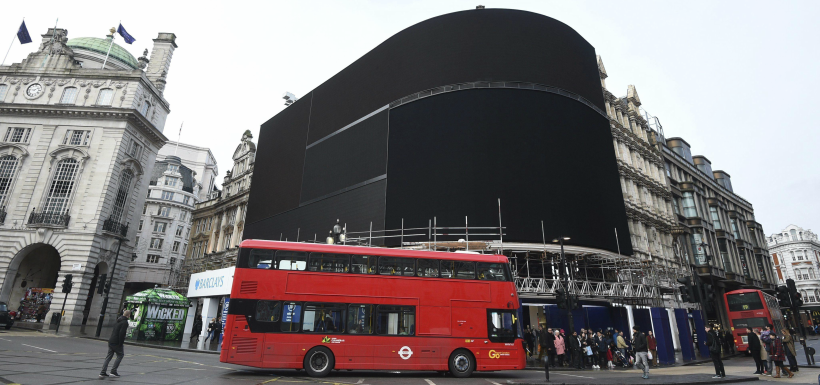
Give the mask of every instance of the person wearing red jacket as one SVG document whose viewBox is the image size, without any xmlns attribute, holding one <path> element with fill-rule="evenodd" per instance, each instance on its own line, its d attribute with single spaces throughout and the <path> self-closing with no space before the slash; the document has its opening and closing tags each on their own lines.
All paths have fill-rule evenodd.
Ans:
<svg viewBox="0 0 820 385">
<path fill-rule="evenodd" d="M 657 351 L 657 342 L 655 337 L 653 331 L 648 331 L 647 340 L 648 348 L 652 356 L 651 362 L 653 367 L 658 367 L 659 363 Z"/>
</svg>

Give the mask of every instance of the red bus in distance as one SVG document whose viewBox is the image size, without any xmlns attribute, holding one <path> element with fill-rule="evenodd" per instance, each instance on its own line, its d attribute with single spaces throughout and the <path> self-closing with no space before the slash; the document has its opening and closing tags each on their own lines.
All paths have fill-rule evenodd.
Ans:
<svg viewBox="0 0 820 385">
<path fill-rule="evenodd" d="M 220 358 L 221 362 L 262 368 L 303 369 L 313 377 L 327 376 L 331 370 L 416 370 L 449 371 L 456 377 L 468 377 L 474 371 L 525 369 L 525 354 L 518 312 L 519 302 L 506 256 L 304 243 L 246 240 L 240 244 Z"/>
<path fill-rule="evenodd" d="M 748 329 L 764 331 L 766 325 L 774 325 L 775 330 L 780 330 L 784 324 L 782 315 L 776 298 L 759 290 L 751 289 L 742 289 L 724 293 L 724 297 L 735 343 L 739 352 L 748 352 L 748 339 L 747 335 Z"/>
</svg>

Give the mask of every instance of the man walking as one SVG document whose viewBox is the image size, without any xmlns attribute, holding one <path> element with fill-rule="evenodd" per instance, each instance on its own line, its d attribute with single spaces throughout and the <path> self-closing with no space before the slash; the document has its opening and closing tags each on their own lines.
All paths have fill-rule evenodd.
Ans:
<svg viewBox="0 0 820 385">
<path fill-rule="evenodd" d="M 555 367 L 556 356 L 555 345 L 555 337 L 553 333 L 553 328 L 548 328 L 546 333 L 543 337 L 547 352 L 549 361 L 549 367 Z"/>
<path fill-rule="evenodd" d="M 548 356 L 546 339 L 548 334 L 539 324 L 537 328 L 539 345 L 540 347 L 538 358 L 539 362 L 543 360 L 544 355 Z"/>
<path fill-rule="evenodd" d="M 643 379 L 648 379 L 649 377 L 648 348 L 646 336 L 640 332 L 638 325 L 632 327 L 633 333 L 632 342 L 636 357 L 635 364 L 636 367 L 643 370 Z"/>
<path fill-rule="evenodd" d="M 120 377 L 117 370 L 124 356 L 124 343 L 128 326 L 128 319 L 130 319 L 131 314 L 131 310 L 125 310 L 122 316 L 118 318 L 108 342 L 108 352 L 101 371 L 99 375 L 100 378 L 111 377 Z M 108 366 L 115 353 L 117 357 L 109 374 L 106 374 Z"/>
<path fill-rule="evenodd" d="M 197 315 L 192 327 L 191 336 L 191 342 L 196 343 L 200 340 L 199 339 L 202 329 L 203 324 L 201 315 Z"/>
<path fill-rule="evenodd" d="M 534 346 L 534 339 L 532 331 L 531 332 L 529 324 L 526 328 L 524 335 L 524 338 L 528 349 L 527 353 L 530 358 L 532 357 L 532 353 Z"/>
<path fill-rule="evenodd" d="M 720 339 L 716 331 L 712 329 L 711 325 L 707 324 L 704 329 L 707 333 L 707 339 L 706 344 L 709 350 L 715 368 L 716 374 L 713 378 L 721 378 L 725 377 L 725 371 L 721 356 L 721 345 Z"/>
</svg>

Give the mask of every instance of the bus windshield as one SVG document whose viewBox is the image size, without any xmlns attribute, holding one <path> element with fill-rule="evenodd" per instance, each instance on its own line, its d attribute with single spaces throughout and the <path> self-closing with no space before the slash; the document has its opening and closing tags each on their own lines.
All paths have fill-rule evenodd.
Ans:
<svg viewBox="0 0 820 385">
<path fill-rule="evenodd" d="M 764 308 L 763 304 L 758 293 L 754 292 L 750 293 L 740 293 L 727 295 L 727 304 L 730 311 L 738 311 L 759 310 Z"/>
</svg>

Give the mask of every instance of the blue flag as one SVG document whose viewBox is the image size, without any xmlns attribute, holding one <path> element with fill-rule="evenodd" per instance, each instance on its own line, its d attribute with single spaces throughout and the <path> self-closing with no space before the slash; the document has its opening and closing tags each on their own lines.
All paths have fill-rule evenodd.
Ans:
<svg viewBox="0 0 820 385">
<path fill-rule="evenodd" d="M 26 26 L 24 21 L 23 21 L 20 26 L 17 33 L 17 36 L 21 44 L 25 44 L 33 42 L 32 41 L 32 40 Z"/>
<path fill-rule="evenodd" d="M 117 30 L 117 31 L 123 38 L 126 43 L 131 44 L 136 40 L 129 34 L 127 32 L 121 24 L 120 24 Z"/>
</svg>

